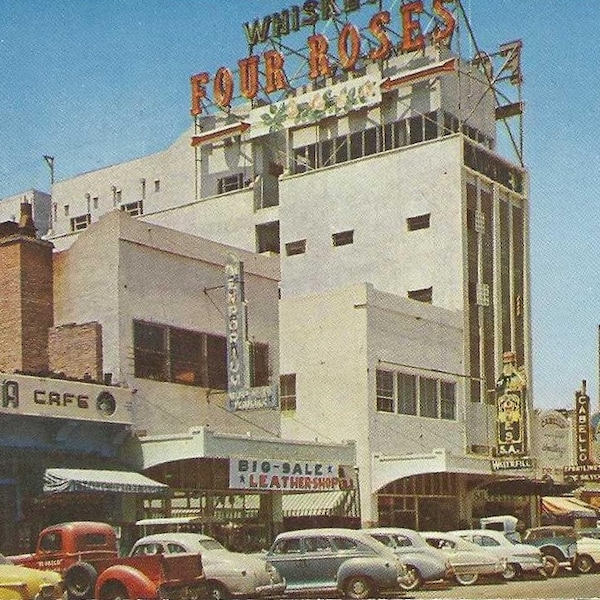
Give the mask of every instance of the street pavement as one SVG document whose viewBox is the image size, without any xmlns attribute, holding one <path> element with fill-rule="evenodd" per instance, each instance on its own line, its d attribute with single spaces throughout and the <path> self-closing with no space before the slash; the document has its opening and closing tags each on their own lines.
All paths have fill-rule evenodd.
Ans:
<svg viewBox="0 0 600 600">
<path fill-rule="evenodd" d="M 421 589 L 399 597 L 405 600 L 412 597 L 416 600 L 452 598 L 458 598 L 478 600 L 495 599 L 542 599 L 546 600 L 557 599 L 600 599 L 600 573 L 574 575 L 565 571 L 554 578 L 546 579 L 529 578 L 507 582 L 495 582 L 484 581 L 471 586 L 450 585 L 434 583 L 428 584 Z"/>
</svg>

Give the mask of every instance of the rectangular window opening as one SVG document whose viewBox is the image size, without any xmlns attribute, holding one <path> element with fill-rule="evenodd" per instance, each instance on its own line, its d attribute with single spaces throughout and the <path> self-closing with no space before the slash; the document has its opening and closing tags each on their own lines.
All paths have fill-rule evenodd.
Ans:
<svg viewBox="0 0 600 600">
<path fill-rule="evenodd" d="M 421 229 L 425 229 L 430 227 L 430 213 L 419 215 L 418 216 L 410 217 L 406 219 L 407 227 L 408 231 L 413 231 Z"/>
<path fill-rule="evenodd" d="M 287 256 L 291 256 L 295 255 L 304 254 L 306 250 L 306 239 L 298 240 L 297 241 L 289 242 L 285 244 L 286 254 Z"/>
<path fill-rule="evenodd" d="M 341 246 L 346 245 L 353 244 L 354 239 L 354 230 L 349 230 L 345 231 L 332 234 L 332 240 L 333 246 Z"/>
<path fill-rule="evenodd" d="M 295 411 L 297 406 L 296 393 L 296 373 L 292 374 L 285 374 L 280 376 L 280 407 L 282 411 Z"/>
</svg>

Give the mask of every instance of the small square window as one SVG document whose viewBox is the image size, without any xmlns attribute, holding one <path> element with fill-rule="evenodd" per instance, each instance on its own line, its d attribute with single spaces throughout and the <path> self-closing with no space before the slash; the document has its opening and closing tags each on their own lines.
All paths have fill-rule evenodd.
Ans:
<svg viewBox="0 0 600 600">
<path fill-rule="evenodd" d="M 159 179 L 155 179 L 154 182 L 154 192 L 159 192 L 160 190 L 161 183 Z"/>
<path fill-rule="evenodd" d="M 348 230 L 346 231 L 340 232 L 332 234 L 332 238 L 333 246 L 341 246 L 351 244 L 353 243 L 353 238 L 354 230 Z"/>
<path fill-rule="evenodd" d="M 300 254 L 304 254 L 306 250 L 306 241 L 304 238 L 303 240 L 299 240 L 291 242 L 285 244 L 286 254 L 288 256 L 296 255 Z"/>
<path fill-rule="evenodd" d="M 430 227 L 430 213 L 419 215 L 418 216 L 410 217 L 406 219 L 407 227 L 408 231 L 413 231 Z"/>
</svg>

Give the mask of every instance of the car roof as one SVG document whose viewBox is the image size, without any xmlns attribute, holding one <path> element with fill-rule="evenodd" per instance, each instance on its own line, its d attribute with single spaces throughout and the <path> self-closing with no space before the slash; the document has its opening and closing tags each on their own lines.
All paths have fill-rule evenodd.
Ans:
<svg viewBox="0 0 600 600">
<path fill-rule="evenodd" d="M 384 534 L 398 534 L 410 536 L 418 536 L 419 532 L 415 530 L 407 528 L 395 527 L 375 527 L 369 528 L 363 530 L 371 534 L 373 533 Z"/>
<path fill-rule="evenodd" d="M 304 536 L 308 535 L 312 536 L 321 535 L 338 535 L 365 536 L 365 530 L 345 528 L 309 528 L 307 529 L 293 530 L 278 534 L 277 538 L 280 539 L 291 537 Z"/>
<path fill-rule="evenodd" d="M 147 535 L 142 537 L 135 542 L 136 544 L 141 543 L 145 543 L 158 542 L 166 540 L 170 540 L 179 541 L 183 543 L 186 542 L 211 541 L 215 539 L 204 534 L 189 532 L 166 532 L 164 533 L 159 533 Z"/>
</svg>

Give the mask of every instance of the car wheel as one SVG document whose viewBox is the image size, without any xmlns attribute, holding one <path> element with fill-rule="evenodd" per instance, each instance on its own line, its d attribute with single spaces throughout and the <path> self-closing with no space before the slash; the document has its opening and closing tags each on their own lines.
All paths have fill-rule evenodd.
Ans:
<svg viewBox="0 0 600 600">
<path fill-rule="evenodd" d="M 577 556 L 574 567 L 578 573 L 585 574 L 590 573 L 593 569 L 595 564 L 593 559 L 588 555 L 583 554 Z"/>
<path fill-rule="evenodd" d="M 87 563 L 81 562 L 75 564 L 66 571 L 64 578 L 64 585 L 68 598 L 72 600 L 79 600 L 93 597 L 95 584 L 97 577 L 97 571 L 93 566 Z"/>
<path fill-rule="evenodd" d="M 411 565 L 406 565 L 406 574 L 403 581 L 400 585 L 401 588 L 406 591 L 412 591 L 417 589 L 422 586 L 423 581 L 422 577 L 419 571 L 415 566 Z"/>
<path fill-rule="evenodd" d="M 130 597 L 124 585 L 119 582 L 114 581 L 106 583 L 101 589 L 99 596 L 101 600 L 125 600 Z"/>
<path fill-rule="evenodd" d="M 225 586 L 218 582 L 208 582 L 208 598 L 211 600 L 228 600 L 232 597 L 228 590 Z"/>
<path fill-rule="evenodd" d="M 479 573 L 465 573 L 459 574 L 455 574 L 455 578 L 458 583 L 462 585 L 467 586 L 475 584 L 478 579 Z"/>
<path fill-rule="evenodd" d="M 554 556 L 550 555 L 544 555 L 542 558 L 543 562 L 543 566 L 542 570 L 546 577 L 550 578 L 555 577 L 558 573 L 560 567 L 558 559 Z"/>
<path fill-rule="evenodd" d="M 367 578 L 363 576 L 349 577 L 344 586 L 345 597 L 355 600 L 362 600 L 375 596 L 373 583 Z"/>
<path fill-rule="evenodd" d="M 503 580 L 510 581 L 516 579 L 520 572 L 519 565 L 512 563 L 507 563 L 505 568 L 502 574 Z"/>
</svg>

